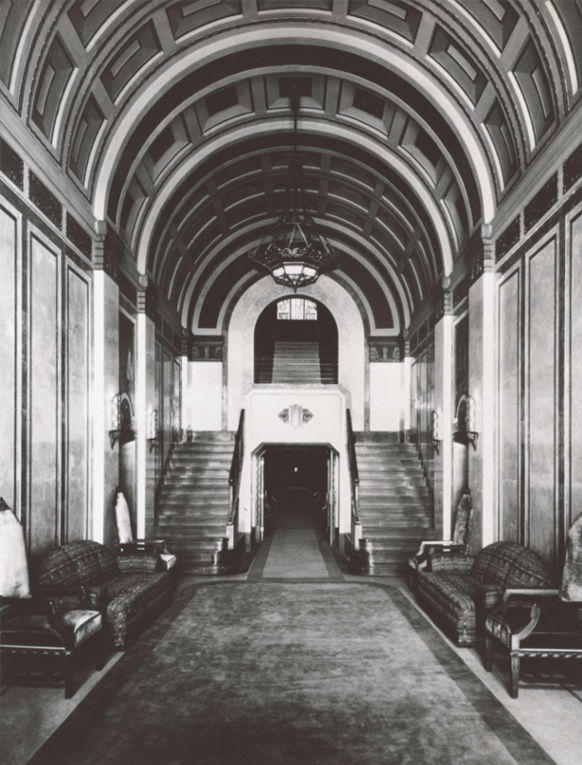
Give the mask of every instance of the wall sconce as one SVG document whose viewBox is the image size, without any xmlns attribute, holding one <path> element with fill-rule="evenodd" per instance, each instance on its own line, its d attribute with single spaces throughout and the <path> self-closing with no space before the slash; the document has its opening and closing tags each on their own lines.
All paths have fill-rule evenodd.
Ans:
<svg viewBox="0 0 582 765">
<path fill-rule="evenodd" d="M 476 451 L 476 445 L 479 435 L 477 431 L 476 418 L 476 403 L 474 398 L 468 394 L 463 394 L 460 398 L 457 407 L 456 416 L 454 422 L 454 437 L 457 442 L 466 444 L 471 443 Z"/>
<path fill-rule="evenodd" d="M 111 398 L 110 423 L 110 428 L 108 432 L 110 441 L 110 445 L 112 449 L 120 438 L 121 424 L 121 408 L 120 406 L 121 398 L 120 394 L 116 394 Z"/>
<path fill-rule="evenodd" d="M 440 412 L 437 410 L 432 410 L 431 415 L 431 435 L 432 439 L 433 447 L 437 454 L 439 454 L 439 449 L 441 441 L 440 428 Z"/>
<path fill-rule="evenodd" d="M 149 451 L 150 453 L 159 446 L 158 413 L 158 409 L 153 409 L 149 411 L 148 424 L 147 440 L 149 445 Z"/>
</svg>

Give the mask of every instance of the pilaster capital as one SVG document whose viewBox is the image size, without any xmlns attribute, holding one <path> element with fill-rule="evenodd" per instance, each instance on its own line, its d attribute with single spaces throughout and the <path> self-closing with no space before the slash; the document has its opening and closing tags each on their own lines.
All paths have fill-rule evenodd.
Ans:
<svg viewBox="0 0 582 765">
<path fill-rule="evenodd" d="M 225 339 L 223 335 L 198 335 L 190 334 L 188 348 L 188 357 L 190 361 L 222 361 Z"/>
<path fill-rule="evenodd" d="M 479 243 L 471 255 L 471 283 L 473 283 L 485 273 L 489 273 L 495 271 L 495 250 L 494 241 L 491 235 L 491 225 L 483 225 L 481 228 L 481 238 Z"/>
<path fill-rule="evenodd" d="M 92 262 L 94 270 L 102 270 L 116 282 L 118 279 L 120 264 L 123 256 L 123 248 L 115 233 L 110 228 L 105 221 L 95 221 L 95 234 L 93 238 L 92 249 Z"/>
<path fill-rule="evenodd" d="M 442 278 L 441 285 L 441 293 L 435 308 L 435 322 L 437 322 L 444 316 L 454 314 L 454 309 L 453 292 L 451 288 L 451 281 L 450 277 L 446 276 Z"/>
<path fill-rule="evenodd" d="M 402 359 L 401 339 L 394 336 L 385 337 L 370 336 L 367 341 L 369 350 L 369 362 L 400 362 Z"/>
</svg>

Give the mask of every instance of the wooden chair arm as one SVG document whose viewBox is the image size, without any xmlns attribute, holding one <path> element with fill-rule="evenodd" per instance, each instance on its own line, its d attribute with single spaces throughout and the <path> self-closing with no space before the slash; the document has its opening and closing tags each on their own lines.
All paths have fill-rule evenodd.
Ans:
<svg viewBox="0 0 582 765">
<path fill-rule="evenodd" d="M 419 548 L 415 556 L 420 556 L 424 553 L 427 548 L 434 547 L 448 547 L 454 544 L 452 540 L 424 540 L 420 542 Z"/>
<path fill-rule="evenodd" d="M 118 546 L 118 552 L 122 554 L 132 554 L 136 555 L 161 553 L 166 551 L 166 544 L 164 539 L 137 539 L 132 542 L 126 543 L 120 543 Z"/>
<path fill-rule="evenodd" d="M 503 603 L 506 604 L 513 598 L 518 597 L 531 602 L 532 598 L 559 598 L 559 589 L 539 588 L 506 588 L 503 593 Z"/>
</svg>

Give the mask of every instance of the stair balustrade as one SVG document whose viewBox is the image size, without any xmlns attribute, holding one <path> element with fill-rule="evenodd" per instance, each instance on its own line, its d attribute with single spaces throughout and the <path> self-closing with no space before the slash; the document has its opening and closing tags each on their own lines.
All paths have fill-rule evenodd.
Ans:
<svg viewBox="0 0 582 765">
<path fill-rule="evenodd" d="M 241 409 L 237 431 L 235 437 L 235 443 L 229 477 L 230 497 L 230 510 L 226 525 L 226 534 L 224 542 L 226 549 L 234 549 L 235 543 L 235 529 L 238 530 L 239 498 L 239 491 L 244 452 L 244 424 L 245 410 Z"/>
<path fill-rule="evenodd" d="M 346 413 L 348 453 L 351 486 L 351 532 L 354 549 L 359 551 L 362 540 L 362 530 L 358 507 L 359 476 L 356 451 L 355 446 L 355 437 L 352 426 L 351 411 L 347 408 Z"/>
</svg>

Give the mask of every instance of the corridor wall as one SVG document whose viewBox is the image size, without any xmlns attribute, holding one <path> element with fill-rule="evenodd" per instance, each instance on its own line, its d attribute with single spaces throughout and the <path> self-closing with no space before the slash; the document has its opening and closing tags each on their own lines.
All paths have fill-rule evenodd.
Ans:
<svg viewBox="0 0 582 765">
<path fill-rule="evenodd" d="M 5 183 L 0 182 L 0 277 L 4 292 L 0 318 L 2 328 L 0 336 L 4 373 L 0 396 L 0 457 L 3 470 L 0 492 L 22 521 L 31 555 L 36 555 L 62 542 L 87 537 L 90 519 L 90 431 L 88 427 L 91 390 L 90 382 L 91 318 L 91 268 L 89 258 L 63 236 L 57 225 L 52 226 Z M 59 221 L 69 219 L 60 213 Z"/>
<path fill-rule="evenodd" d="M 501 264 L 497 290 L 498 336 L 498 381 L 497 522 L 499 538 L 525 543 L 559 569 L 562 563 L 566 533 L 579 509 L 582 498 L 582 398 L 580 349 L 582 338 L 582 315 L 578 309 L 582 296 L 582 270 L 579 265 L 582 246 L 582 208 L 579 192 L 564 197 L 558 209 L 539 226 L 532 226 L 531 235 Z"/>
</svg>

